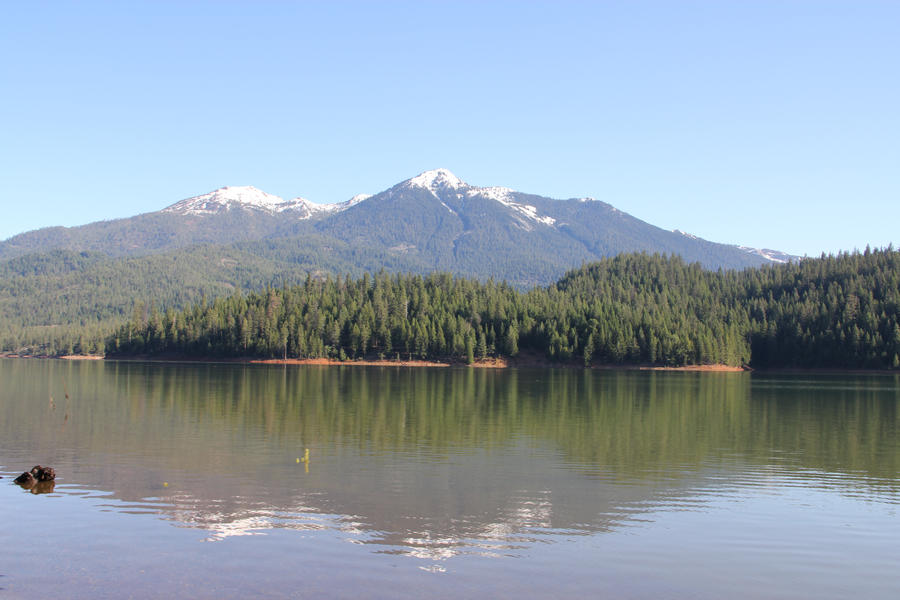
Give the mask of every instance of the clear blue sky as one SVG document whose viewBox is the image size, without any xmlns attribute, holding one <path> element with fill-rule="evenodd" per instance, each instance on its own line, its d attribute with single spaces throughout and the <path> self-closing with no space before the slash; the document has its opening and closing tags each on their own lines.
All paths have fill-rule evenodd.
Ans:
<svg viewBox="0 0 900 600">
<path fill-rule="evenodd" d="M 511 2 L 6 2 L 0 9 L 0 239 L 41 226 L 78 224 L 158 210 L 176 201 L 226 185 L 251 185 L 286 198 L 302 196 L 318 202 L 336 202 L 363 192 L 377 192 L 429 168 L 445 167 L 474 185 L 499 185 L 558 198 L 593 196 L 663 228 L 679 228 L 709 239 L 811 255 L 900 241 L 900 2 L 883 1 L 533 2 Z"/>
</svg>

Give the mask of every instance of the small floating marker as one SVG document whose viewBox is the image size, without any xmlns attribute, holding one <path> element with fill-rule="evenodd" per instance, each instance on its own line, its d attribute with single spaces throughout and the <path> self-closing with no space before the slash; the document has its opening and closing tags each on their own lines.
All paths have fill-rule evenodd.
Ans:
<svg viewBox="0 0 900 600">
<path fill-rule="evenodd" d="M 296 460 L 296 464 L 297 463 L 299 464 L 301 461 L 302 460 L 298 457 Z"/>
<path fill-rule="evenodd" d="M 163 482 L 163 487 L 168 487 L 169 485 L 169 483 L 167 482 Z"/>
<path fill-rule="evenodd" d="M 309 450 L 310 449 L 306 448 L 302 459 L 298 459 L 298 462 L 303 462 L 304 464 L 305 473 L 309 473 L 309 461 L 310 463 L 309 454 Z"/>
</svg>

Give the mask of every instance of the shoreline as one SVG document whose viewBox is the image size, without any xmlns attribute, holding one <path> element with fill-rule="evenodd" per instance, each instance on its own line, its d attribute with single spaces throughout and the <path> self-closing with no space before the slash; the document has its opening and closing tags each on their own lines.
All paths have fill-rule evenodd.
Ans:
<svg viewBox="0 0 900 600">
<path fill-rule="evenodd" d="M 244 357 L 230 358 L 165 356 L 161 357 L 140 356 L 126 357 L 67 356 L 62 358 L 69 360 L 106 360 L 112 362 L 209 363 L 246 364 L 297 366 L 370 366 L 376 367 L 439 368 L 458 367 L 484 369 L 536 368 L 608 370 L 613 371 L 670 371 L 693 372 L 744 372 L 752 369 L 721 364 L 707 365 L 662 366 L 656 365 L 609 365 L 603 364 L 586 367 L 577 363 L 565 363 L 553 362 L 540 357 L 528 356 L 516 358 L 495 357 L 476 361 L 470 364 L 460 361 L 443 361 L 416 359 L 359 359 L 342 361 L 330 358 L 289 358 L 285 359 Z"/>
<path fill-rule="evenodd" d="M 653 365 L 613 365 L 601 364 L 588 367 L 575 363 L 562 363 L 554 362 L 538 357 L 528 356 L 516 358 L 495 357 L 476 361 L 470 365 L 464 362 L 449 362 L 415 359 L 363 359 L 342 361 L 328 358 L 291 358 L 285 359 L 244 357 L 228 358 L 176 356 L 152 356 L 140 355 L 136 356 L 66 355 L 58 357 L 35 355 L 0 354 L 0 358 L 51 359 L 78 361 L 141 362 L 178 364 L 203 363 L 314 366 L 364 366 L 417 368 L 422 367 L 442 368 L 457 367 L 488 369 L 528 368 L 583 369 L 619 371 L 671 371 L 694 372 L 744 372 L 750 369 L 719 364 L 709 365 L 686 365 L 677 367 Z"/>
<path fill-rule="evenodd" d="M 752 372 L 765 374 L 803 375 L 828 374 L 867 375 L 900 375 L 900 370 L 836 368 L 772 368 L 756 369 L 749 367 L 738 367 L 721 364 L 669 366 L 638 364 L 596 364 L 586 367 L 578 363 L 560 363 L 533 356 L 524 356 L 513 358 L 497 357 L 474 361 L 471 365 L 461 361 L 439 361 L 415 359 L 404 360 L 388 359 L 363 359 L 342 361 L 328 358 L 284 359 L 244 357 L 230 358 L 175 356 L 134 356 L 70 355 L 58 356 L 36 355 L 23 355 L 12 353 L 0 353 L 0 358 L 41 359 L 50 359 L 74 361 L 142 362 L 173 364 L 205 363 L 210 364 L 245 364 L 299 366 L 367 366 L 373 367 L 440 368 L 514 369 L 518 368 L 585 369 L 600 371 L 641 371 L 729 373 Z"/>
</svg>

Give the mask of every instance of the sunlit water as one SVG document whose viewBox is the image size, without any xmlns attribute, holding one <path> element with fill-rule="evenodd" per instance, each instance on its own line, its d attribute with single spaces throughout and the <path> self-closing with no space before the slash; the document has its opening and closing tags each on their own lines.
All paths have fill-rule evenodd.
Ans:
<svg viewBox="0 0 900 600">
<path fill-rule="evenodd" d="M 900 598 L 900 378 L 895 376 L 779 375 L 399 368 L 196 365 L 0 360 L 0 597 L 161 597 L 508 598 L 592 596 L 619 598 Z M 57 485 L 27 491 L 12 483 L 14 475 L 38 463 L 57 468 Z"/>
</svg>

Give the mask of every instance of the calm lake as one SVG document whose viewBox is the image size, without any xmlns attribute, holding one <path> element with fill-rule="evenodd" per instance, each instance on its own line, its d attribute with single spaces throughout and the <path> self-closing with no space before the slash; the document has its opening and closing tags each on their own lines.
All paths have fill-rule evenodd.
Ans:
<svg viewBox="0 0 900 600">
<path fill-rule="evenodd" d="M 299 597 L 332 598 L 538 598 L 583 596 L 616 598 L 900 598 L 900 376 L 872 376 L 468 369 L 117 363 L 3 359 L 0 370 L 0 598 Z M 55 466 L 56 486 L 24 491 L 11 480 L 35 464 Z"/>
</svg>

